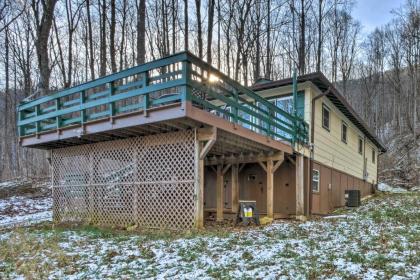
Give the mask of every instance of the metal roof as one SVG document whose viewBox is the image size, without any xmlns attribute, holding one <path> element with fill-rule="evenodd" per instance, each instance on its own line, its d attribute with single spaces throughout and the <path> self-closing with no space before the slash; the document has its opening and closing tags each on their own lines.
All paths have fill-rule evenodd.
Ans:
<svg viewBox="0 0 420 280">
<path fill-rule="evenodd" d="M 386 147 L 376 135 L 363 120 L 355 111 L 342 95 L 325 76 L 322 72 L 315 72 L 313 73 L 307 74 L 297 77 L 298 83 L 309 81 L 311 82 L 323 92 L 324 92 L 330 89 L 326 96 L 357 128 L 365 134 L 367 138 L 379 148 L 382 152 L 386 152 Z M 259 84 L 254 85 L 250 88 L 254 91 L 258 91 L 265 90 L 288 85 L 292 85 L 292 78 L 285 79 Z"/>
</svg>

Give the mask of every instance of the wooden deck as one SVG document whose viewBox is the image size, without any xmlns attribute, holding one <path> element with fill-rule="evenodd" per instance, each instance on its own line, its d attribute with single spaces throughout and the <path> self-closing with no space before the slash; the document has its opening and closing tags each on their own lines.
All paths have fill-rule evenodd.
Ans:
<svg viewBox="0 0 420 280">
<path fill-rule="evenodd" d="M 185 52 L 148 63 L 37 99 L 20 104 L 18 108 L 19 140 L 22 146 L 43 149 L 50 149 L 167 132 L 180 130 L 216 128 L 220 133 L 212 152 L 221 154 L 236 153 L 272 153 L 278 151 L 292 153 L 294 143 L 306 143 L 308 136 L 308 126 L 303 120 L 280 109 L 250 90 L 237 83 L 189 53 Z"/>
</svg>

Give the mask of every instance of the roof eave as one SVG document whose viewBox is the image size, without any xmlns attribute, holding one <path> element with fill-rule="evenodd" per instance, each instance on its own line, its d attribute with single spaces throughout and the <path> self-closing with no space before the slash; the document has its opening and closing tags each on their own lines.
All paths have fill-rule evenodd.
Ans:
<svg viewBox="0 0 420 280">
<path fill-rule="evenodd" d="M 322 91 L 324 91 L 330 88 L 330 91 L 327 96 L 341 112 L 355 124 L 362 132 L 366 134 L 371 141 L 379 148 L 381 152 L 385 153 L 386 151 L 385 145 L 383 144 L 371 130 L 368 125 L 364 122 L 347 101 L 325 76 L 323 73 L 319 72 L 312 73 L 300 76 L 297 79 L 298 83 L 310 81 Z M 257 91 L 265 90 L 275 88 L 292 84 L 292 78 L 288 78 L 281 80 L 275 81 L 268 83 L 256 85 L 251 87 L 252 90 Z"/>
</svg>

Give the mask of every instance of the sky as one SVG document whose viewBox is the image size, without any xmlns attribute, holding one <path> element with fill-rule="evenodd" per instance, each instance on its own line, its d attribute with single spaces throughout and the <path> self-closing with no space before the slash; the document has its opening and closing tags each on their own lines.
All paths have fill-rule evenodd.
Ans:
<svg viewBox="0 0 420 280">
<path fill-rule="evenodd" d="M 391 10 L 398 8 L 405 3 L 405 0 L 358 0 L 353 10 L 352 14 L 354 18 L 360 21 L 363 27 L 362 33 L 367 34 L 371 32 L 377 27 L 384 25 L 390 21 L 392 17 Z"/>
</svg>

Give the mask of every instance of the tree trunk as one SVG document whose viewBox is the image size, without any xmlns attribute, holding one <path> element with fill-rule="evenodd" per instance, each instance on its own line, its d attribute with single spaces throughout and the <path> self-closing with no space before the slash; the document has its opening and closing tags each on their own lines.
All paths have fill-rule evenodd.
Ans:
<svg viewBox="0 0 420 280">
<path fill-rule="evenodd" d="M 201 13 L 201 0 L 195 0 L 196 8 L 197 26 L 197 31 L 198 49 L 198 56 L 201 60 L 203 57 L 203 47 L 202 32 Z"/>
<path fill-rule="evenodd" d="M 207 61 L 211 66 L 212 62 L 212 51 L 211 53 L 212 46 L 213 26 L 214 18 L 214 14 L 215 0 L 209 0 L 208 15 L 208 29 L 207 48 Z"/>
<path fill-rule="evenodd" d="M 54 15 L 54 11 L 57 0 L 41 0 L 42 8 L 41 10 L 40 3 L 34 0 L 32 2 L 32 8 L 34 15 L 36 26 L 36 33 L 35 44 L 39 68 L 40 74 L 38 87 L 41 95 L 46 95 L 49 90 L 49 86 L 51 71 L 49 60 L 48 47 L 50 33 L 53 21 Z"/>
<path fill-rule="evenodd" d="M 266 51 L 266 64 L 265 77 L 266 79 L 270 79 L 271 75 L 271 59 L 270 54 L 271 56 L 271 41 L 270 43 L 271 35 L 271 1 L 269 0 L 267 0 L 267 28 L 266 32 L 267 34 Z"/>
<path fill-rule="evenodd" d="M 305 15 L 305 0 L 301 0 L 301 4 L 300 23 L 299 42 L 298 61 L 298 67 L 300 75 L 303 75 L 305 72 L 305 38 L 306 40 L 305 33 L 305 26 L 306 22 Z"/>
<path fill-rule="evenodd" d="M 188 26 L 188 0 L 184 0 L 184 33 L 185 31 L 184 38 L 184 50 L 187 51 L 188 51 L 189 47 L 189 41 L 188 43 L 189 38 L 188 33 L 189 33 Z"/>
<path fill-rule="evenodd" d="M 92 80 L 95 79 L 94 59 L 93 43 L 93 39 L 92 24 L 90 12 L 90 0 L 86 0 L 87 20 L 88 29 L 89 45 L 89 61 L 90 75 Z"/>
<path fill-rule="evenodd" d="M 106 48 L 107 44 L 106 43 L 106 0 L 103 0 L 102 4 L 100 0 L 99 1 L 98 3 L 101 11 L 100 14 L 100 35 L 101 33 L 100 40 L 100 76 L 105 76 L 106 74 L 106 59 L 107 61 Z"/>
<path fill-rule="evenodd" d="M 319 72 L 321 71 L 321 65 L 322 47 L 322 22 L 323 18 L 322 11 L 323 0 L 319 0 L 318 7 L 318 37 L 317 56 L 316 67 L 316 71 Z"/>
<path fill-rule="evenodd" d="M 115 44 L 115 39 L 116 19 L 116 11 L 115 0 L 111 0 L 110 3 L 111 12 L 110 31 L 110 51 L 111 69 L 112 73 L 113 73 L 117 72 Z"/>
<path fill-rule="evenodd" d="M 139 0 L 139 4 L 137 8 L 137 64 L 144 64 L 145 62 L 145 57 L 146 51 L 145 52 L 146 31 L 146 25 L 145 27 L 146 21 L 145 19 L 146 15 L 146 0 Z"/>
</svg>

